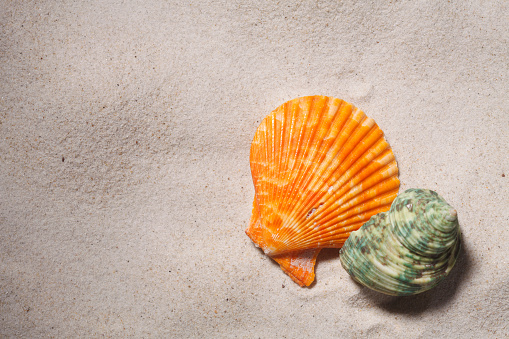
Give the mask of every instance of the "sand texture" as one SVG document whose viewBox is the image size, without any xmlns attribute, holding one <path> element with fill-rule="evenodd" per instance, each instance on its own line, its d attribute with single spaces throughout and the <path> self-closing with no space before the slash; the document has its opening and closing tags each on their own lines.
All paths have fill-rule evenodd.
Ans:
<svg viewBox="0 0 509 339">
<path fill-rule="evenodd" d="M 295 5 L 285 1 L 0 1 L 0 337 L 55 338 L 82 337 L 146 338 L 155 337 L 209 338 L 213 337 L 268 338 L 504 338 L 509 336 L 509 5 L 508 1 L 297 1 Z M 453 273 L 437 288 L 416 296 L 399 298 L 382 295 L 356 284 L 341 267 L 337 249 L 323 250 L 318 258 L 315 283 L 309 289 L 297 286 L 243 234 L 250 217 L 254 192 L 249 165 L 249 148 L 258 124 L 272 109 L 295 97 L 317 94 L 339 97 L 363 109 L 382 128 L 397 158 L 403 190 L 416 187 L 435 190 L 457 209 L 463 234 L 463 248 Z"/>
</svg>

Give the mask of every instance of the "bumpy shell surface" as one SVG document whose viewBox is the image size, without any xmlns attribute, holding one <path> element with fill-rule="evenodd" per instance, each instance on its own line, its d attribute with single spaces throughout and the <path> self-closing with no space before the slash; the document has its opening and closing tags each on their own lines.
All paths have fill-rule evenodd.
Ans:
<svg viewBox="0 0 509 339">
<path fill-rule="evenodd" d="M 342 265 L 356 281 L 374 290 L 391 295 L 410 295 L 420 293 L 430 289 L 435 286 L 446 277 L 455 264 L 460 248 L 460 232 L 456 210 L 434 191 L 421 189 L 409 189 L 396 198 L 388 212 L 378 214 L 372 218 L 357 231 L 352 233 L 340 252 L 340 258 Z"/>
<path fill-rule="evenodd" d="M 335 98 L 320 96 L 312 96 L 294 99 L 282 105 L 265 118 L 257 129 L 251 147 L 250 162 L 255 191 L 252 215 L 250 225 L 246 232 L 256 245 L 280 264 L 282 269 L 301 285 L 308 285 L 315 279 L 313 270 L 316 258 L 321 248 L 340 248 L 352 231 L 356 230 L 373 215 L 388 210 L 399 189 L 398 170 L 394 155 L 382 132 L 373 119 L 366 117 L 362 111 L 350 104 Z"/>
</svg>

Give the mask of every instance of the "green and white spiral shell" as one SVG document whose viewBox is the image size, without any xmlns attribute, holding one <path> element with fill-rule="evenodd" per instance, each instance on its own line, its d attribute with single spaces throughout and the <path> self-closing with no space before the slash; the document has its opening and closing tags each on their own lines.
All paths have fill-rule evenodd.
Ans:
<svg viewBox="0 0 509 339">
<path fill-rule="evenodd" d="M 435 286 L 447 276 L 455 264 L 460 248 L 460 232 L 456 210 L 434 191 L 422 189 L 409 189 L 397 197 L 393 202 L 389 211 L 375 215 L 358 230 L 352 233 L 340 251 L 340 258 L 342 265 L 355 280 L 365 286 L 385 294 L 402 296 L 420 293 L 430 289 Z"/>
</svg>

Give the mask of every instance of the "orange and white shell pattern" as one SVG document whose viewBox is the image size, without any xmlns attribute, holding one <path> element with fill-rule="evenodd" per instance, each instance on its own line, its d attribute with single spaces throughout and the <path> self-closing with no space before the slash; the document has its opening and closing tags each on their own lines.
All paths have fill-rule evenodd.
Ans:
<svg viewBox="0 0 509 339">
<path fill-rule="evenodd" d="M 291 100 L 280 106 L 264 119 L 255 133 L 250 152 L 250 164 L 255 190 L 252 218 L 246 233 L 264 252 L 278 262 L 283 270 L 300 286 L 309 286 L 314 280 L 314 267 L 317 256 L 321 248 L 340 248 L 351 233 L 359 228 L 375 214 L 389 210 L 392 202 L 396 197 L 399 189 L 398 169 L 393 152 L 375 121 L 351 104 L 336 98 L 321 96 L 308 96 Z"/>
</svg>

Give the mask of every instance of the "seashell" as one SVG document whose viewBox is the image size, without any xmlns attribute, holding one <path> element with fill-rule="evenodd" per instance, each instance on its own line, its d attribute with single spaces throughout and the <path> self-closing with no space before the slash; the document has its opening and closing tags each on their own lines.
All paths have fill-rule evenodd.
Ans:
<svg viewBox="0 0 509 339">
<path fill-rule="evenodd" d="M 356 281 L 367 287 L 389 295 L 410 295 L 420 293 L 430 289 L 435 286 L 446 277 L 455 264 L 460 248 L 460 232 L 456 210 L 434 191 L 422 189 L 409 189 L 395 199 L 389 211 L 375 215 L 357 231 L 353 232 L 340 251 L 340 258 L 342 265 Z"/>
<path fill-rule="evenodd" d="M 280 264 L 281 268 L 299 285 L 308 286 L 314 279 L 314 267 L 317 256 L 321 248 L 340 248 L 352 231 L 356 230 L 373 215 L 388 210 L 399 189 L 398 169 L 393 152 L 376 123 L 356 107 L 339 99 L 322 96 L 309 96 L 295 99 L 284 103 L 264 119 L 255 133 L 250 152 L 250 163 L 255 191 L 251 221 L 246 233 L 258 247 Z"/>
</svg>

